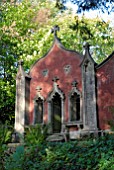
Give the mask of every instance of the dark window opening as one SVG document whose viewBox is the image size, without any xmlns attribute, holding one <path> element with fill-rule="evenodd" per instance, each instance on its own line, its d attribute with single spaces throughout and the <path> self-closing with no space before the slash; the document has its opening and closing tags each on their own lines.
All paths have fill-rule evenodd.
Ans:
<svg viewBox="0 0 114 170">
<path fill-rule="evenodd" d="M 80 119 L 80 95 L 79 95 L 76 93 L 75 93 L 71 96 L 70 101 L 70 113 L 71 115 L 70 120 L 73 121 L 79 121 Z"/>
<path fill-rule="evenodd" d="M 61 130 L 61 99 L 59 94 L 57 93 L 55 93 L 55 95 L 52 100 L 52 123 L 53 133 L 59 133 Z"/>
<path fill-rule="evenodd" d="M 39 98 L 34 102 L 36 102 L 35 105 L 35 124 L 38 123 L 43 123 L 43 100 L 40 98 Z"/>
</svg>

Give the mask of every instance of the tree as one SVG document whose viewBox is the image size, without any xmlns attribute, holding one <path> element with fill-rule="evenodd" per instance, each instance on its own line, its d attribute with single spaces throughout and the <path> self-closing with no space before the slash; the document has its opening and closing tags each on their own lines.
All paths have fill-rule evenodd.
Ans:
<svg viewBox="0 0 114 170">
<path fill-rule="evenodd" d="M 113 12 L 114 12 L 114 0 L 56 0 L 56 6 L 59 8 L 63 8 L 65 4 L 67 1 L 71 1 L 72 3 L 77 5 L 78 7 L 78 8 L 77 12 L 79 13 L 84 11 L 93 10 L 101 10 L 102 12 L 107 11 L 108 13 Z"/>
<path fill-rule="evenodd" d="M 1 96 L 0 101 L 0 118 L 4 123 L 6 119 L 7 119 L 11 121 L 14 117 L 15 103 L 15 77 L 17 69 L 17 61 L 19 57 L 23 52 L 19 46 L 19 43 L 25 41 L 29 33 L 28 30 L 35 27 L 31 25 L 31 16 L 32 18 L 34 12 L 32 8 L 30 8 L 30 4 L 26 4 L 26 6 L 24 3 L 19 5 L 12 5 L 8 3 L 4 3 L 4 4 L 0 6 L 0 92 Z"/>
<path fill-rule="evenodd" d="M 6 121 L 6 119 L 13 120 L 14 116 L 15 98 L 15 80 L 17 69 L 17 63 L 19 59 L 24 59 L 24 68 L 26 72 L 27 72 L 31 65 L 39 58 L 46 54 L 52 44 L 53 39 L 53 35 L 51 33 L 51 29 L 54 25 L 58 25 L 60 28 L 60 32 L 58 32 L 58 36 L 63 44 L 66 48 L 78 51 L 82 53 L 83 51 L 83 44 L 85 41 L 90 43 L 92 47 L 93 54 L 92 55 L 97 62 L 101 62 L 105 57 L 111 53 L 114 46 L 113 42 L 113 30 L 110 26 L 108 21 L 107 24 L 98 18 L 94 19 L 88 19 L 84 17 L 81 18 L 76 15 L 75 18 L 72 14 L 71 11 L 65 10 L 61 13 L 59 9 L 55 7 L 55 2 L 53 3 L 48 0 L 42 0 L 37 2 L 38 4 L 37 6 L 34 1 L 34 3 L 24 1 L 18 4 L 5 3 L 0 6 L 0 92 L 1 96 L 0 101 L 0 120 Z"/>
<path fill-rule="evenodd" d="M 111 52 L 112 54 L 112 48 L 114 48 L 114 43 L 113 45 L 114 37 L 114 31 L 112 27 L 110 26 L 110 22 L 105 22 L 97 17 L 98 18 L 91 19 L 84 17 L 80 18 L 77 16 L 75 16 L 74 21 L 70 26 L 70 27 L 76 34 L 78 38 L 79 43 L 78 46 L 80 46 L 80 50 L 83 43 L 88 41 L 91 46 L 91 52 L 92 56 L 97 63 L 99 63 L 103 61 Z"/>
</svg>

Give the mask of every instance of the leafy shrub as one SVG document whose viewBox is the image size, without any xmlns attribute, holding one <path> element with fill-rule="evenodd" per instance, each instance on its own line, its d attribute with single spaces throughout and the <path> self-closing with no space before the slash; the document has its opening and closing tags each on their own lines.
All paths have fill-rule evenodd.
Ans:
<svg viewBox="0 0 114 170">
<path fill-rule="evenodd" d="M 11 157 L 7 160 L 6 166 L 7 164 L 6 169 L 10 170 L 14 166 L 16 170 L 27 170 L 25 169 L 32 170 L 83 170 L 113 170 L 114 168 L 114 135 L 105 135 L 107 136 L 97 138 L 95 139 L 90 139 L 78 140 L 66 142 L 46 142 L 44 138 L 42 139 L 44 140 L 34 140 L 34 139 L 33 135 L 31 138 L 27 138 L 27 142 L 29 143 L 28 139 L 32 139 L 32 143 L 30 140 L 30 144 L 26 145 L 25 144 L 25 148 L 18 148 L 14 154 L 10 156 Z M 36 132 L 34 132 L 35 129 L 33 131 L 36 137 Z"/>
<path fill-rule="evenodd" d="M 26 129 L 24 141 L 25 142 L 23 146 L 19 146 L 17 147 L 15 152 L 8 157 L 5 162 L 5 169 L 8 170 L 15 170 L 30 169 L 34 170 L 34 167 L 37 167 L 37 163 L 34 163 L 35 159 L 36 161 L 38 156 L 38 160 L 40 160 L 40 155 L 42 155 L 42 148 L 45 143 L 46 143 L 46 140 L 48 128 L 47 126 L 34 125 L 36 126 L 30 126 L 27 128 Z M 41 149 L 41 153 L 40 151 Z"/>
<path fill-rule="evenodd" d="M 0 121 L 0 145 L 7 143 L 11 140 L 12 128 L 7 122 L 4 124 L 3 125 Z"/>
<path fill-rule="evenodd" d="M 23 169 L 24 161 L 24 146 L 18 146 L 16 149 L 16 150 L 11 156 L 7 158 L 7 160 L 5 164 L 5 169 L 8 170 L 22 170 Z"/>
<path fill-rule="evenodd" d="M 7 148 L 7 145 L 6 144 L 11 140 L 12 128 L 13 127 L 9 126 L 7 122 L 4 124 L 3 125 L 0 121 L 0 166 L 2 170 L 4 166 L 5 152 Z"/>
<path fill-rule="evenodd" d="M 48 126 L 44 125 L 40 126 L 42 125 L 37 124 L 33 126 L 32 125 L 26 128 L 25 135 L 25 143 L 27 146 L 30 145 L 39 145 L 45 142 L 45 140 L 47 136 Z"/>
</svg>

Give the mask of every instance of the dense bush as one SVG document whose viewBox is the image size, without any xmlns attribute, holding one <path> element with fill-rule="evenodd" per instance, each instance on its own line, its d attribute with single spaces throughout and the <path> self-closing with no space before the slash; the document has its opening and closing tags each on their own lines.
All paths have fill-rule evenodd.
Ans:
<svg viewBox="0 0 114 170">
<path fill-rule="evenodd" d="M 4 166 L 5 152 L 7 148 L 7 143 L 11 140 L 12 128 L 7 122 L 4 124 L 3 125 L 0 121 L 0 170 L 1 170 L 5 167 Z"/>
<path fill-rule="evenodd" d="M 112 135 L 105 135 L 107 136 L 96 138 L 98 139 L 93 139 L 79 140 L 66 142 L 62 143 L 63 142 L 46 142 L 44 139 L 44 143 L 40 143 L 40 145 L 36 145 L 36 143 L 28 146 L 22 147 L 24 146 L 19 146 L 16 150 L 16 152 L 6 159 L 5 168 L 7 170 L 27 170 L 25 169 L 32 170 L 108 170 L 113 170 L 114 168 L 114 136 Z"/>
<path fill-rule="evenodd" d="M 46 126 L 43 124 L 42 126 L 38 124 L 34 125 L 32 125 L 25 128 L 25 139 L 24 137 L 26 146 L 37 145 L 37 146 L 43 144 L 44 144 L 46 137 L 47 139 L 48 130 L 48 126 Z"/>
</svg>

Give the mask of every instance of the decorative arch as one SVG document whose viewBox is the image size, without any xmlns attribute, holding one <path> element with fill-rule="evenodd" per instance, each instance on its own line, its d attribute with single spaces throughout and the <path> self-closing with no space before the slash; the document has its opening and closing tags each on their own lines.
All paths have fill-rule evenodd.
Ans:
<svg viewBox="0 0 114 170">
<path fill-rule="evenodd" d="M 53 86 L 53 88 L 51 92 L 49 93 L 47 103 L 48 101 L 48 122 L 50 125 L 50 133 L 59 133 L 63 131 L 64 117 L 64 102 L 65 96 L 61 89 L 59 87 L 57 83 L 58 78 L 56 77 L 52 80 L 54 81 Z M 58 128 L 56 127 L 59 126 Z"/>
<path fill-rule="evenodd" d="M 75 80 L 72 84 L 72 86 L 73 86 L 71 91 L 70 91 L 69 95 L 68 99 L 69 97 L 68 101 L 69 99 L 69 122 L 75 122 L 79 121 L 82 122 L 82 99 L 80 91 L 77 89 L 77 84 L 78 84 Z"/>
<path fill-rule="evenodd" d="M 35 98 L 34 99 L 34 111 L 33 124 L 42 124 L 43 122 L 44 108 L 44 98 L 40 93 L 41 89 L 42 88 L 38 86 L 36 89 L 37 90 L 37 94 Z"/>
<path fill-rule="evenodd" d="M 49 102 L 54 98 L 56 93 L 60 95 L 61 100 L 64 100 L 65 98 L 64 94 L 60 88 L 59 89 L 58 85 L 54 85 L 54 87 L 50 93 L 49 92 L 48 98 L 48 102 Z"/>
</svg>

